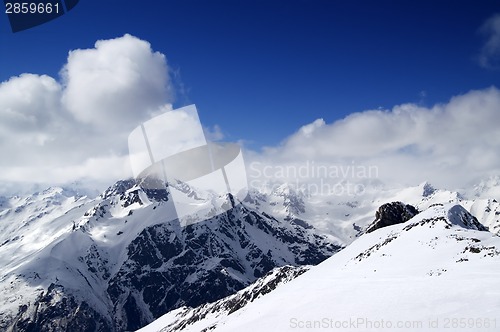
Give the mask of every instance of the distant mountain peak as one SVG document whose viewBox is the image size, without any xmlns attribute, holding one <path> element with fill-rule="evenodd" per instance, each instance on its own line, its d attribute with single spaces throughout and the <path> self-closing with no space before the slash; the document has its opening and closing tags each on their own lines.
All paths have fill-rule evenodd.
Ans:
<svg viewBox="0 0 500 332">
<path fill-rule="evenodd" d="M 422 189 L 422 196 L 424 197 L 428 197 L 432 195 L 437 190 L 428 182 L 426 181 L 419 185 Z"/>
</svg>

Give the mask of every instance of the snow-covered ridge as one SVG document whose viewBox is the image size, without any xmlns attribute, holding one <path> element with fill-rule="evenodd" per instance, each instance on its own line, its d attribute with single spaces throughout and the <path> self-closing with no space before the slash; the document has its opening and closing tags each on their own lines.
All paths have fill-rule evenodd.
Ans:
<svg viewBox="0 0 500 332">
<path fill-rule="evenodd" d="M 194 308 L 184 307 L 174 310 L 163 316 L 151 324 L 137 331 L 159 331 L 163 332 L 186 331 L 195 331 L 210 330 L 211 326 L 215 326 L 217 321 L 237 311 L 259 298 L 273 291 L 278 287 L 294 279 L 309 270 L 309 266 L 285 266 L 274 269 L 265 276 L 259 279 L 249 286 L 238 292 L 223 299 Z"/>
<path fill-rule="evenodd" d="M 212 316 L 197 322 L 198 326 L 210 326 L 210 331 L 293 331 L 299 329 L 341 329 L 345 331 L 370 330 L 375 328 L 402 331 L 412 328 L 424 330 L 447 330 L 453 319 L 472 320 L 474 325 L 455 326 L 454 331 L 478 331 L 499 331 L 500 318 L 500 238 L 485 230 L 472 215 L 458 204 L 435 204 L 404 223 L 378 229 L 362 236 L 345 249 L 302 275 L 250 303 L 239 310 L 228 315 Z M 166 317 L 163 321 L 163 328 L 172 322 L 179 324 L 178 317 Z M 158 321 L 141 331 L 160 331 L 161 327 Z"/>
<path fill-rule="evenodd" d="M 90 201 L 86 196 L 80 196 L 73 191 L 69 191 L 59 187 L 52 187 L 29 196 L 22 197 L 16 196 L 4 199 L 0 206 L 0 275 L 5 275 L 13 268 L 25 262 L 27 257 L 32 255 L 71 230 L 73 224 L 66 222 L 81 213 L 87 208 Z"/>
</svg>

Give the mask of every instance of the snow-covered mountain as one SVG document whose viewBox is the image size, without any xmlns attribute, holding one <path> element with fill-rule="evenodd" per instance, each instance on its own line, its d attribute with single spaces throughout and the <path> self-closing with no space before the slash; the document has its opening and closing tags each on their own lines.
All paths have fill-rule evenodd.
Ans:
<svg viewBox="0 0 500 332">
<path fill-rule="evenodd" d="M 409 329 L 430 330 L 477 331 L 500 331 L 500 238 L 485 229 L 478 220 L 457 203 L 434 205 L 405 222 L 379 228 L 363 235 L 342 251 L 287 283 L 280 284 L 272 291 L 259 297 L 246 296 L 250 300 L 243 305 L 232 300 L 252 293 L 252 288 L 248 288 L 234 296 L 193 310 L 182 309 L 169 313 L 140 331 L 178 331 L 177 327 L 184 327 L 183 331 L 293 331 L 299 329 L 338 329 L 344 331 L 356 331 L 385 330 L 404 331 Z M 223 307 L 218 311 L 213 308 Z"/>
<path fill-rule="evenodd" d="M 68 189 L 52 188 L 24 197 L 0 197 L 0 330 L 36 331 L 41 330 L 116 331 L 137 329 L 170 311 L 175 318 L 167 323 L 176 328 L 186 325 L 186 317 L 195 315 L 197 324 L 205 324 L 202 316 L 216 321 L 235 309 L 229 304 L 250 302 L 284 281 L 288 281 L 305 270 L 292 268 L 279 269 L 266 276 L 273 269 L 285 266 L 315 265 L 347 246 L 352 246 L 393 224 L 406 223 L 426 213 L 438 213 L 440 204 L 459 203 L 492 232 L 500 233 L 500 207 L 497 196 L 484 196 L 496 192 L 497 185 L 493 178 L 468 191 L 458 192 L 435 189 L 428 183 L 402 189 L 366 188 L 364 194 L 356 196 L 312 195 L 285 184 L 277 186 L 270 192 L 251 191 L 245 200 L 228 211 L 226 207 L 235 199 L 230 196 L 215 197 L 182 183 L 171 184 L 170 190 L 177 190 L 194 209 L 196 224 L 178 220 L 167 190 L 144 189 L 131 180 L 117 182 L 97 198 L 88 198 Z M 230 294 L 241 300 L 226 300 Z"/>
<path fill-rule="evenodd" d="M 221 207 L 230 204 L 234 197 L 210 197 L 178 183 L 169 188 L 185 193 L 186 201 L 194 202 L 198 208 L 197 220 L 204 221 L 190 224 L 180 224 L 167 190 L 143 189 L 132 180 L 117 182 L 96 199 L 76 196 L 57 187 L 24 198 L 18 197 L 3 200 L 0 215 L 1 238 L 0 255 L 2 262 L 0 269 L 0 329 L 25 331 L 117 331 L 137 329 L 169 311 L 185 305 L 193 307 L 225 297 L 247 286 L 278 266 L 317 264 L 341 249 L 341 244 L 335 242 L 335 238 L 319 234 L 313 229 L 300 224 L 281 222 L 270 215 L 240 204 L 227 211 Z"/>
<path fill-rule="evenodd" d="M 60 188 L 50 188 L 25 197 L 16 196 L 8 198 L 0 198 L 0 249 L 2 253 L 0 257 L 0 270 L 3 275 L 25 263 L 28 259 L 61 236 L 71 230 L 73 226 L 72 220 L 82 215 L 89 207 L 89 199 L 73 191 Z"/>
</svg>

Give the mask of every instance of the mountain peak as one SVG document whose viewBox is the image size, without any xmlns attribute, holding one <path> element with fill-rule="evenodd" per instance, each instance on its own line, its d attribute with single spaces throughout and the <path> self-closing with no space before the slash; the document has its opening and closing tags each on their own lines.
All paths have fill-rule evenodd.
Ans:
<svg viewBox="0 0 500 332">
<path fill-rule="evenodd" d="M 111 186 L 106 189 L 100 196 L 103 200 L 114 195 L 118 194 L 123 194 L 128 190 L 135 186 L 137 182 L 133 179 L 127 179 L 125 180 L 120 180 L 116 182 Z"/>
<path fill-rule="evenodd" d="M 484 231 L 488 231 L 488 229 L 478 221 L 476 217 L 469 213 L 465 208 L 458 204 L 450 204 L 447 213 L 447 217 L 450 222 L 455 225 L 465 228 L 475 230 Z"/>
<path fill-rule="evenodd" d="M 446 228 L 450 228 L 454 226 L 472 230 L 484 231 L 488 231 L 488 228 L 483 225 L 471 214 L 463 207 L 459 204 L 455 203 L 442 204 L 438 203 L 432 205 L 427 209 L 408 221 L 404 229 L 405 230 L 409 230 L 416 226 L 430 225 L 428 226 L 433 227 L 438 224 L 442 224 Z"/>
<path fill-rule="evenodd" d="M 422 188 L 422 196 L 424 197 L 428 197 L 432 195 L 436 190 L 429 182 L 425 181 L 418 186 L 421 188 Z"/>
<path fill-rule="evenodd" d="M 14 222 L 0 222 L 0 272 L 7 277 L 0 280 L 0 329 L 11 326 L 15 329 L 28 324 L 36 325 L 38 329 L 48 329 L 48 324 L 58 324 L 59 330 L 71 330 L 70 324 L 80 324 L 78 330 L 90 331 L 99 330 L 83 327 L 101 319 L 103 326 L 101 330 L 135 330 L 170 310 L 184 305 L 193 307 L 222 298 L 244 288 L 274 268 L 286 265 L 302 265 L 317 264 L 340 250 L 342 246 L 329 237 L 297 223 L 280 221 L 269 214 L 248 208 L 241 204 L 235 205 L 233 195 L 203 197 L 193 188 L 175 182 L 168 189 L 129 179 L 116 182 L 98 198 L 78 201 L 67 197 L 46 200 L 44 196 L 32 196 L 33 202 L 18 198 L 17 203 L 0 214 L 0 220 L 24 220 L 23 228 L 16 227 Z M 176 190 L 185 196 L 184 202 L 194 203 L 196 223 L 181 223 L 169 194 L 169 190 Z M 63 188 L 51 188 L 44 195 L 61 195 Z M 50 306 L 43 306 L 40 300 L 53 299 Z M 217 209 L 225 204 L 230 205 L 220 214 Z M 15 286 L 4 287 L 13 280 L 19 280 Z M 28 257 L 9 253 L 27 252 Z M 83 314 L 86 318 L 72 318 Z M 28 294 L 18 298 L 16 294 Z"/>
</svg>

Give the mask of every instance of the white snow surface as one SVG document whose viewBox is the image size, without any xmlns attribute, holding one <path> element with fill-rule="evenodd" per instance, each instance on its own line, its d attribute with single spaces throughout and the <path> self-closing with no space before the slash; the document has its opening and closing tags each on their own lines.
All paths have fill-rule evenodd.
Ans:
<svg viewBox="0 0 500 332">
<path fill-rule="evenodd" d="M 455 203 L 433 205 L 405 223 L 378 229 L 372 233 L 363 235 L 342 251 L 300 276 L 227 316 L 218 317 L 212 316 L 182 331 L 200 331 L 204 328 L 210 331 L 293 331 L 328 330 L 351 331 L 500 331 L 500 237 L 489 232 L 476 230 L 469 221 L 473 218 L 463 207 Z M 162 327 L 168 326 L 179 312 L 171 312 L 141 330 L 141 332 L 164 331 Z"/>
</svg>

